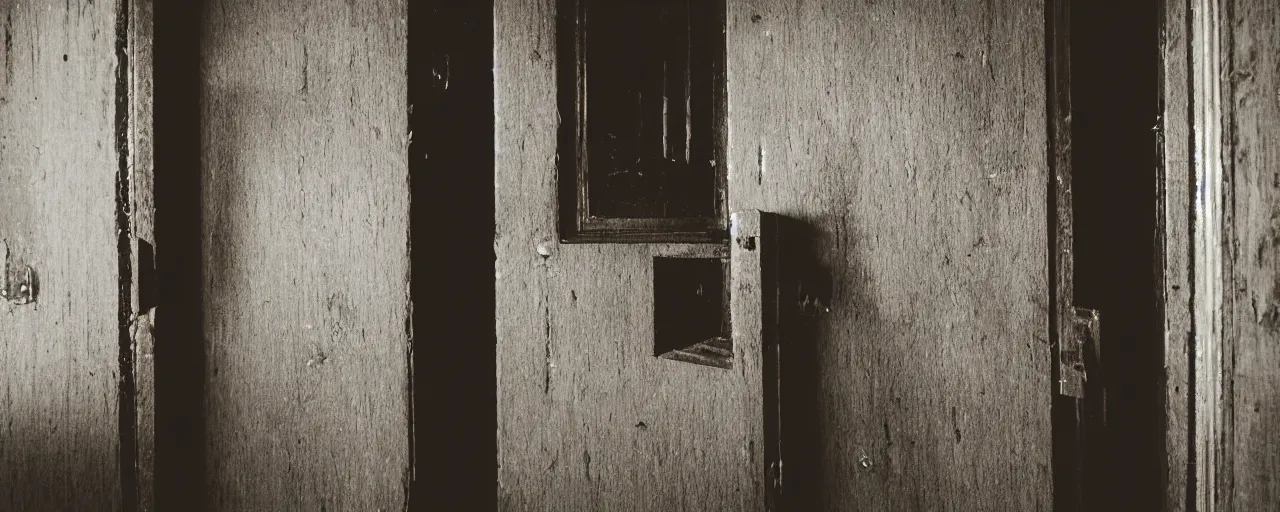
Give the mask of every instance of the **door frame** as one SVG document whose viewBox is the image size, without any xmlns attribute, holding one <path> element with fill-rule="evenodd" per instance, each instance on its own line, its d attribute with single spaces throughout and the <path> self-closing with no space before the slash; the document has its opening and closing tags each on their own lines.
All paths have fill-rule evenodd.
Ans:
<svg viewBox="0 0 1280 512">
<path fill-rule="evenodd" d="M 1226 204 L 1230 204 L 1224 162 L 1224 105 L 1220 96 L 1225 77 L 1220 45 L 1229 27 L 1222 22 L 1222 0 L 1164 0 L 1161 5 L 1161 79 L 1159 124 L 1160 202 L 1157 238 L 1162 259 L 1155 265 L 1161 288 L 1156 290 L 1163 320 L 1165 365 L 1165 509 L 1173 511 L 1210 511 L 1225 503 L 1215 490 L 1230 473 L 1229 452 L 1221 448 L 1232 432 L 1222 402 L 1229 390 L 1223 378 L 1229 372 L 1231 341 L 1224 336 L 1224 324 L 1229 320 L 1224 306 L 1225 264 L 1229 263 Z"/>
</svg>

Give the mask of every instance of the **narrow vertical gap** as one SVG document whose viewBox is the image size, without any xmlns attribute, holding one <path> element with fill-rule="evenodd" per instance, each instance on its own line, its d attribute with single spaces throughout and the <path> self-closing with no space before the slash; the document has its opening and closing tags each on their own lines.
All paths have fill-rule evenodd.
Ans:
<svg viewBox="0 0 1280 512">
<path fill-rule="evenodd" d="M 413 479 L 409 491 L 409 510 L 436 510 L 444 503 L 461 510 L 496 510 L 497 452 L 496 352 L 494 267 L 494 212 L 493 189 L 494 157 L 493 2 L 458 3 L 441 0 L 426 0 L 408 3 L 408 84 L 410 145 L 408 150 L 410 191 L 411 292 L 413 333 L 412 367 Z M 550 58 L 531 51 L 531 59 Z"/>
<path fill-rule="evenodd" d="M 1066 343 L 1074 343 L 1074 338 L 1065 335 L 1068 319 L 1064 314 L 1073 306 L 1072 245 L 1072 218 L 1070 204 L 1072 180 L 1071 153 L 1071 109 L 1070 14 L 1071 0 L 1050 0 L 1045 6 L 1046 82 L 1048 102 L 1047 116 L 1048 158 L 1051 165 L 1046 191 L 1047 231 L 1049 235 L 1049 330 L 1052 350 L 1051 365 L 1051 402 L 1053 487 L 1054 509 L 1059 512 L 1083 511 L 1083 495 L 1082 480 L 1084 444 L 1081 399 L 1061 393 L 1063 387 L 1062 358 Z"/>
<path fill-rule="evenodd" d="M 115 183 L 118 272 L 118 353 L 119 385 L 118 408 L 119 463 L 122 510 L 133 510 L 137 508 L 136 429 L 135 406 L 134 357 L 131 330 L 134 315 L 132 291 L 133 285 L 131 209 L 132 205 L 129 163 L 129 130 L 131 101 L 129 78 L 130 74 L 129 49 L 130 9 L 129 0 L 119 0 L 116 5 L 115 47 L 116 65 L 115 90 L 115 131 L 118 162 Z"/>
<path fill-rule="evenodd" d="M 202 194 L 200 46 L 204 1 L 160 2 L 154 5 L 154 133 L 155 245 L 164 249 L 156 254 L 156 271 L 155 380 L 155 497 L 157 510 L 203 510 L 207 509 L 205 420 L 204 415 L 205 345 L 203 322 Z"/>
<path fill-rule="evenodd" d="M 1106 377 L 1106 428 L 1088 440 L 1084 486 L 1086 510 L 1158 511 L 1163 501 L 1162 464 L 1165 449 L 1162 419 L 1164 346 L 1158 304 L 1160 285 L 1156 280 L 1161 262 L 1158 249 L 1159 171 L 1158 147 L 1160 46 L 1158 1 L 1142 0 L 1120 4 L 1103 0 L 1072 0 L 1073 185 L 1075 285 L 1075 306 L 1099 310 L 1102 318 L 1102 372 Z"/>
</svg>

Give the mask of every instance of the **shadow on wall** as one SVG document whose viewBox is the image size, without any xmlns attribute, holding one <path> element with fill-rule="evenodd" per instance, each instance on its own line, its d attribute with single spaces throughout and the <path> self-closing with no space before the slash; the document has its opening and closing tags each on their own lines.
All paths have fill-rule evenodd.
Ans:
<svg viewBox="0 0 1280 512">
<path fill-rule="evenodd" d="M 114 477 L 119 474 L 118 454 L 119 440 L 114 431 L 88 421 L 71 422 L 67 420 L 87 420 L 101 417 L 59 413 L 63 396 L 42 397 L 43 403 L 8 403 L 9 410 L 29 413 L 5 419 L 7 426 L 0 428 L 4 439 L 0 444 L 0 505 L 31 506 L 37 504 L 47 510 L 94 510 L 119 500 L 118 481 Z"/>
<path fill-rule="evenodd" d="M 784 240 L 780 263 L 785 273 L 779 277 L 782 288 L 779 299 L 782 309 L 780 321 L 780 342 L 782 346 L 782 390 L 781 394 L 782 456 L 784 463 L 784 486 L 782 505 L 785 510 L 820 510 L 823 478 L 823 451 L 820 404 L 822 367 L 818 347 L 822 318 L 829 313 L 833 294 L 831 273 L 821 262 L 817 228 L 799 220 L 782 216 L 779 228 Z"/>
</svg>

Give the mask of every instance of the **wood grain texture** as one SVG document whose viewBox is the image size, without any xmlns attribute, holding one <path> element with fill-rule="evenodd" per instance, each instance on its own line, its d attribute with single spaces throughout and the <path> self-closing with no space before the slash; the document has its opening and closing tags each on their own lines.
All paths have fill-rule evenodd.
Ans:
<svg viewBox="0 0 1280 512">
<path fill-rule="evenodd" d="M 730 222 L 730 274 L 731 278 L 730 313 L 732 328 L 734 373 L 740 384 L 741 391 L 734 397 L 741 407 L 742 427 L 746 433 L 749 485 L 741 490 L 745 503 L 741 510 L 773 512 L 781 509 L 782 473 L 781 460 L 780 413 L 780 285 L 779 279 L 781 244 L 778 218 L 771 213 L 748 210 L 733 213 Z"/>
<path fill-rule="evenodd" d="M 218 510 L 391 510 L 403 508 L 410 477 L 408 211 L 406 51 L 406 6 L 402 0 L 308 2 L 221 0 L 206 3 L 200 60 L 202 65 L 203 231 L 206 365 L 205 404 L 209 507 Z"/>
<path fill-rule="evenodd" d="M 760 445 L 748 429 L 744 406 L 744 384 L 737 371 L 659 359 L 653 356 L 652 257 L 670 248 L 640 244 L 557 244 L 557 177 L 556 0 L 498 0 L 495 4 L 495 211 L 498 425 L 498 497 L 501 510 L 753 510 L 762 505 L 750 491 L 759 461 L 751 456 Z"/>
<path fill-rule="evenodd" d="M 11 262 L 29 264 L 38 275 L 39 289 L 34 303 L 25 305 L 0 304 L 0 419 L 0 510 L 117 510 L 121 508 L 119 436 L 119 309 L 115 185 L 119 166 L 116 145 L 116 6 L 115 2 L 19 0 L 0 2 L 0 29 L 3 45 L 0 55 L 0 238 Z"/>
<path fill-rule="evenodd" d="M 830 276 L 830 311 L 821 318 L 815 339 L 787 339 L 788 347 L 815 343 L 818 464 L 807 487 L 817 501 L 803 510 L 1049 510 L 1052 506 L 1050 401 L 1052 393 L 1049 340 L 1047 194 L 1048 167 L 1044 3 L 1024 0 L 937 3 L 755 0 L 728 4 L 729 188 L 730 209 L 756 208 L 803 220 L 817 231 L 815 253 Z M 794 497 L 792 464 L 787 464 L 786 494 Z"/>
<path fill-rule="evenodd" d="M 141 512 L 155 511 L 155 391 L 154 324 L 156 320 L 154 278 L 155 273 L 154 128 L 154 21 L 153 0 L 129 0 L 127 45 L 129 65 L 128 84 L 129 111 L 128 122 L 128 144 L 130 200 L 131 313 L 133 392 L 133 433 L 124 433 L 134 437 L 137 509 Z"/>
<path fill-rule="evenodd" d="M 1164 493 L 1162 509 L 1171 512 L 1185 511 L 1190 507 L 1188 485 L 1195 478 L 1190 472 L 1193 427 L 1191 423 L 1192 373 L 1190 357 L 1193 339 L 1192 314 L 1193 310 L 1192 221 L 1193 190 L 1192 143 L 1188 11 L 1188 0 L 1163 0 L 1161 4 L 1160 37 L 1160 122 L 1157 126 L 1159 137 L 1159 212 L 1157 216 L 1157 253 L 1160 261 L 1156 262 L 1158 281 L 1157 299 L 1163 324 L 1164 355 Z"/>
<path fill-rule="evenodd" d="M 1193 390 L 1191 417 L 1192 439 L 1189 509 L 1200 511 L 1229 510 L 1230 493 L 1218 493 L 1221 478 L 1229 476 L 1222 459 L 1230 454 L 1224 447 L 1230 428 L 1222 423 L 1226 416 L 1221 405 L 1231 397 L 1226 389 L 1224 349 L 1232 344 L 1228 341 L 1229 327 L 1223 324 L 1231 316 L 1226 305 L 1232 294 L 1224 292 L 1232 263 L 1229 227 L 1233 209 L 1225 206 L 1231 203 L 1224 166 L 1227 142 L 1224 107 L 1222 84 L 1224 73 L 1221 53 L 1223 12 L 1219 0 L 1190 0 L 1188 25 L 1190 90 L 1191 144 L 1193 182 L 1191 239 L 1192 277 L 1192 342 L 1191 359 Z"/>
<path fill-rule="evenodd" d="M 1228 35 L 1222 48 L 1224 66 L 1223 98 L 1229 120 L 1225 139 L 1231 142 L 1224 154 L 1232 203 L 1226 321 L 1228 346 L 1224 354 L 1224 436 L 1220 441 L 1225 452 L 1217 492 L 1223 510 L 1262 510 L 1276 507 L 1280 495 L 1280 393 L 1280 4 L 1263 0 L 1234 0 L 1223 16 L 1223 29 Z"/>
</svg>

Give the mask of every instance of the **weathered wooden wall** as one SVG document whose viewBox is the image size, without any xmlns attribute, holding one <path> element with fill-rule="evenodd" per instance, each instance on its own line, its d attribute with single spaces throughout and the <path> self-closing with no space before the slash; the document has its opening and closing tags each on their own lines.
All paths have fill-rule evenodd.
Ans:
<svg viewBox="0 0 1280 512">
<path fill-rule="evenodd" d="M 786 445 L 784 486 L 789 506 L 802 510 L 1047 510 L 1052 506 L 1047 229 L 1048 151 L 1046 137 L 1045 20 L 1042 2 L 1009 0 L 984 4 L 760 0 L 728 3 L 730 208 L 775 211 L 808 224 L 817 265 L 807 283 L 820 312 L 813 338 L 784 340 L 792 373 L 783 376 L 788 406 L 800 402 L 783 421 L 793 443 Z M 738 392 L 715 370 L 652 358 L 650 257 L 661 249 L 644 245 L 556 245 L 555 221 L 555 1 L 499 0 L 495 10 L 497 277 L 500 501 L 506 510 L 562 509 L 655 510 L 737 508 L 734 488 L 743 484 L 738 411 L 726 406 Z"/>
<path fill-rule="evenodd" d="M 17 0 L 0 3 L 0 180 L 0 260 L 32 266 L 39 278 L 36 302 L 24 305 L 0 304 L 0 479 L 0 510 L 117 510 L 121 507 L 119 421 L 120 350 L 116 182 L 120 168 L 117 147 L 117 115 L 116 2 Z"/>
<path fill-rule="evenodd" d="M 748 395 L 738 372 L 653 357 L 652 256 L 678 248 L 641 244 L 557 244 L 556 185 L 558 117 L 556 79 L 556 0 L 500 0 L 495 3 L 495 211 L 498 425 L 498 497 L 501 510 L 755 510 L 749 491 L 757 474 L 749 456 L 761 443 L 753 444 L 739 399 Z"/>
<path fill-rule="evenodd" d="M 201 42 L 202 194 L 205 362 L 205 453 L 210 507 L 219 510 L 394 510 L 404 507 L 410 476 L 409 377 L 409 286 L 406 52 L 406 8 L 404 0 L 292 2 L 287 1 L 215 0 L 206 2 Z"/>
<path fill-rule="evenodd" d="M 757 208 L 799 218 L 816 231 L 814 253 L 830 278 L 830 311 L 821 319 L 815 339 L 786 342 L 815 344 L 813 395 L 818 463 L 809 476 L 788 475 L 787 492 L 818 496 L 815 510 L 1043 510 L 1051 508 L 1050 357 L 1048 328 L 1046 87 L 1044 2 L 1026 0 L 963 3 L 756 0 L 729 3 L 730 208 Z"/>
<path fill-rule="evenodd" d="M 1222 405 L 1225 436 L 1220 440 L 1223 451 L 1217 493 L 1227 510 L 1272 510 L 1280 501 L 1280 382 L 1280 4 L 1266 0 L 1234 0 L 1223 12 L 1221 29 L 1226 36 L 1222 48 L 1222 102 L 1226 114 L 1224 140 L 1228 142 L 1223 153 L 1229 199 L 1227 269 L 1224 368 L 1223 385 L 1226 398 Z"/>
</svg>

